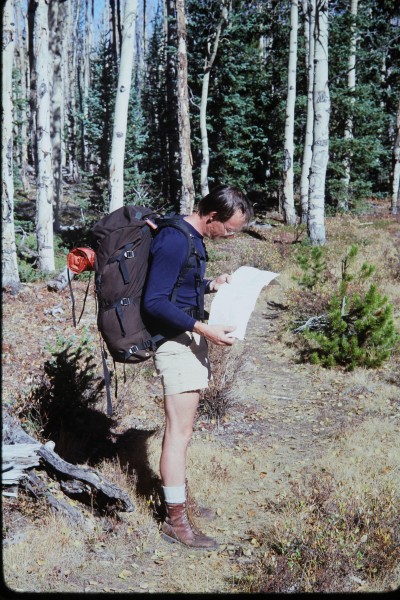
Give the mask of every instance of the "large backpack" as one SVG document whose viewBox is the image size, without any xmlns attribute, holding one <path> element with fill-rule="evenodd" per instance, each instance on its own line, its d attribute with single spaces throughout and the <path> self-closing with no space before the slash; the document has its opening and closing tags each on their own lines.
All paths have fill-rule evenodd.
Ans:
<svg viewBox="0 0 400 600">
<path fill-rule="evenodd" d="M 147 275 L 150 245 L 153 238 L 163 227 L 174 227 L 186 235 L 188 242 L 188 250 L 186 260 L 174 287 L 170 300 L 175 303 L 178 290 L 188 270 L 196 269 L 197 286 L 199 291 L 196 318 L 203 319 L 203 285 L 200 268 L 200 257 L 185 221 L 178 216 L 160 217 L 148 207 L 129 205 L 116 210 L 99 220 L 92 229 L 95 279 L 95 289 L 98 309 L 97 320 L 98 329 L 110 355 L 116 363 L 137 363 L 148 359 L 153 356 L 159 342 L 164 339 L 161 334 L 151 335 L 144 324 L 141 314 L 141 302 L 143 290 Z M 93 259 L 88 260 L 86 254 L 92 250 L 85 248 L 76 248 L 70 252 L 67 263 L 76 274 L 87 269 L 93 269 Z M 102 355 L 107 395 L 108 414 L 112 414 L 109 374 L 106 361 L 107 354 L 103 345 Z"/>
<path fill-rule="evenodd" d="M 186 235 L 188 242 L 188 251 L 186 259 L 172 293 L 171 302 L 175 301 L 178 289 L 183 280 L 186 270 L 197 268 L 197 277 L 200 277 L 200 258 L 194 244 L 192 235 L 183 219 L 178 217 L 160 218 L 149 208 L 129 205 L 116 210 L 102 218 L 92 229 L 92 235 L 94 239 L 95 263 L 95 288 L 98 305 L 97 325 L 109 352 L 115 362 L 136 363 L 147 359 L 154 354 L 156 344 L 164 337 L 160 335 L 151 335 L 144 325 L 141 314 L 141 298 L 147 274 L 150 245 L 153 237 L 164 227 L 174 227 Z"/>
</svg>

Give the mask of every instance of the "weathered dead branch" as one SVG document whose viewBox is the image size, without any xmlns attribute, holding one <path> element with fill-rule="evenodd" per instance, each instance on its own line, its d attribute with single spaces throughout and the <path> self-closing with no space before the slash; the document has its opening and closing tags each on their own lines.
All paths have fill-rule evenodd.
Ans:
<svg viewBox="0 0 400 600">
<path fill-rule="evenodd" d="M 35 452 L 39 460 L 38 467 L 45 470 L 50 477 L 60 482 L 60 486 L 63 492 L 69 497 L 91 507 L 91 509 L 100 513 L 114 513 L 120 511 L 130 512 L 136 510 L 127 493 L 105 479 L 97 471 L 72 464 L 62 459 L 54 450 L 54 442 L 48 442 L 44 445 L 40 444 L 23 430 L 18 420 L 5 413 L 3 417 L 3 444 L 11 446 L 30 445 L 35 447 Z M 45 491 L 40 486 L 40 492 L 54 508 L 71 513 L 70 506 L 54 498 L 49 490 Z M 36 465 L 29 465 L 24 468 L 28 471 L 27 479 L 31 482 L 31 487 L 39 484 L 29 469 Z M 8 466 L 7 471 L 2 474 L 2 486 L 5 487 L 5 477 L 8 471 Z M 74 512 L 73 520 L 79 519 Z M 14 455 L 18 455 L 17 447 Z M 12 453 L 8 449 L 8 457 Z"/>
</svg>

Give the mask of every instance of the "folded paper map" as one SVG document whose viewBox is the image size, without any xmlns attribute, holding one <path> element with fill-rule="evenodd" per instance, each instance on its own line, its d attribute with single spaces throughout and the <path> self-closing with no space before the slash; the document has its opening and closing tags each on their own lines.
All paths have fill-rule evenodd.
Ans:
<svg viewBox="0 0 400 600">
<path fill-rule="evenodd" d="M 262 288 L 269 284 L 272 280 L 279 276 L 279 274 L 247 266 L 243 266 L 236 270 L 232 275 L 232 279 L 230 283 L 225 283 L 218 289 L 212 302 L 209 317 L 209 324 L 235 325 L 236 329 L 227 335 L 243 340 L 245 335 L 248 322 Z"/>
</svg>

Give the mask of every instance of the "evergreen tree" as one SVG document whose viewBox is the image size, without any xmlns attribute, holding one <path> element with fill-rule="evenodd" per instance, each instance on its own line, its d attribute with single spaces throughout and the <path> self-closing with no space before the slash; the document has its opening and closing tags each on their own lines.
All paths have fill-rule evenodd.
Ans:
<svg viewBox="0 0 400 600">
<path fill-rule="evenodd" d="M 351 268 L 358 253 L 358 247 L 354 244 L 342 261 L 342 275 L 338 290 L 332 297 L 327 308 L 327 322 L 322 331 L 304 331 L 305 337 L 317 348 L 310 352 L 310 357 L 312 362 L 328 367 L 342 365 L 348 370 L 352 370 L 357 366 L 362 366 L 368 368 L 378 367 L 389 358 L 394 347 L 400 339 L 399 335 L 396 331 L 393 318 L 393 305 L 388 302 L 387 296 L 382 296 L 374 283 L 367 288 L 366 283 L 375 271 L 374 266 L 367 263 L 363 264 L 358 273 L 352 273 Z"/>
<path fill-rule="evenodd" d="M 147 140 L 142 149 L 140 165 L 142 171 L 146 173 L 146 182 L 149 187 L 154 198 L 161 196 L 165 199 L 169 198 L 168 151 L 167 120 L 166 91 L 165 73 L 166 57 L 165 39 L 163 33 L 163 17 L 159 6 L 154 18 L 152 34 L 149 41 L 146 59 L 147 66 L 142 97 L 142 112 L 147 132 Z"/>
<path fill-rule="evenodd" d="M 112 117 L 115 104 L 116 74 L 113 55 L 113 50 L 109 41 L 103 37 L 99 45 L 97 53 L 93 58 L 91 66 L 91 90 L 88 100 L 88 118 L 85 129 L 89 156 L 89 183 L 91 187 L 90 202 L 91 207 L 100 212 L 106 211 L 107 203 L 107 182 L 109 174 L 109 164 L 112 135 Z"/>
<path fill-rule="evenodd" d="M 349 208 L 356 208 L 359 201 L 373 194 L 389 192 L 391 151 L 393 144 L 393 129 L 396 116 L 396 103 L 400 90 L 400 79 L 398 37 L 400 32 L 399 21 L 394 18 L 398 12 L 394 0 L 366 0 L 360 3 L 355 25 L 358 32 L 357 55 L 357 80 L 354 94 L 347 87 L 347 65 L 350 42 L 352 18 L 349 11 L 349 3 L 344 0 L 338 0 L 331 4 L 330 33 L 330 75 L 332 98 L 330 157 L 327 181 L 328 202 L 335 208 L 344 198 L 343 180 L 345 176 L 344 165 L 346 156 L 352 155 L 349 195 Z M 354 138 L 343 140 L 347 120 L 352 113 Z"/>
</svg>

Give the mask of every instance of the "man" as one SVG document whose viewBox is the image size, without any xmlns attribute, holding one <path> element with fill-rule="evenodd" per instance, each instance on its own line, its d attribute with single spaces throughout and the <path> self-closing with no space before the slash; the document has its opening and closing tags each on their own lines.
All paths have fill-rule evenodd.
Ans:
<svg viewBox="0 0 400 600">
<path fill-rule="evenodd" d="M 155 357 L 155 366 L 162 379 L 166 422 L 160 461 L 160 470 L 167 513 L 166 519 L 162 525 L 162 536 L 169 541 L 181 543 L 194 548 L 214 549 L 218 545 L 215 540 L 201 533 L 191 520 L 187 505 L 188 493 L 186 486 L 186 461 L 187 449 L 192 436 L 193 426 L 201 389 L 207 388 L 211 374 L 206 341 L 223 346 L 232 346 L 234 339 L 228 335 L 235 327 L 224 325 L 207 325 L 201 318 L 204 307 L 203 292 L 216 292 L 223 283 L 230 281 L 230 276 L 225 273 L 212 280 L 205 280 L 206 254 L 203 237 L 211 239 L 226 237 L 239 231 L 250 219 L 253 213 L 251 203 L 238 188 L 220 185 L 199 201 L 198 212 L 184 217 L 197 252 L 198 265 L 184 274 L 183 280 L 177 291 L 175 301 L 171 303 L 171 294 L 187 256 L 188 242 L 184 233 L 172 227 L 163 228 L 152 242 L 149 272 L 143 300 L 144 317 L 149 321 L 148 328 L 164 335 L 167 340 L 158 347 Z"/>
</svg>

